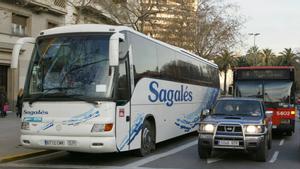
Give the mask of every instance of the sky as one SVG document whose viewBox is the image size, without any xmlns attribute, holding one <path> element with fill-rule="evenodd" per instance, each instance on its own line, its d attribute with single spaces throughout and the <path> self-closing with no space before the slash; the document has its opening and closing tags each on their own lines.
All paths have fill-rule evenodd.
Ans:
<svg viewBox="0 0 300 169">
<path fill-rule="evenodd" d="M 245 36 L 245 45 L 242 49 L 242 53 L 254 44 L 253 36 L 249 36 L 248 33 L 260 33 L 260 35 L 256 37 L 256 44 L 260 49 L 265 48 L 269 48 L 273 50 L 276 54 L 279 52 L 284 50 L 284 48 L 291 48 L 300 51 L 300 0 L 229 0 L 227 1 L 232 2 L 239 6 L 240 8 L 239 12 L 246 20 L 245 24 L 241 31 Z"/>
</svg>

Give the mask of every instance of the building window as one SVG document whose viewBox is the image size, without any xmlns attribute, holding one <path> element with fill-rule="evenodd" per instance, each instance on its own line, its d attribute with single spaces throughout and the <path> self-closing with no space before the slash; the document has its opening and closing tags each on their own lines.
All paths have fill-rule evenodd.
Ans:
<svg viewBox="0 0 300 169">
<path fill-rule="evenodd" d="M 58 6 L 62 8 L 65 8 L 66 6 L 66 0 L 54 0 L 54 5 Z"/>
<path fill-rule="evenodd" d="M 48 24 L 47 28 L 50 29 L 58 26 L 58 24 L 52 22 L 48 22 Z"/>
<path fill-rule="evenodd" d="M 17 35 L 23 36 L 27 35 L 27 30 L 28 32 L 27 28 L 28 30 L 27 21 L 28 17 L 16 14 L 13 14 L 12 17 L 12 34 Z"/>
</svg>

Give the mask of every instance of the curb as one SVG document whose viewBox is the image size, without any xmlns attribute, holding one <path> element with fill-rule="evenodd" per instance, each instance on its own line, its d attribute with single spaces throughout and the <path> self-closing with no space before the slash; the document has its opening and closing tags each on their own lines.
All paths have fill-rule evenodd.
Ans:
<svg viewBox="0 0 300 169">
<path fill-rule="evenodd" d="M 13 155 L 2 157 L 0 159 L 0 163 L 5 163 L 18 160 L 34 157 L 38 156 L 52 153 L 56 152 L 58 151 L 50 150 L 43 150 L 39 151 L 28 153 L 19 154 Z"/>
</svg>

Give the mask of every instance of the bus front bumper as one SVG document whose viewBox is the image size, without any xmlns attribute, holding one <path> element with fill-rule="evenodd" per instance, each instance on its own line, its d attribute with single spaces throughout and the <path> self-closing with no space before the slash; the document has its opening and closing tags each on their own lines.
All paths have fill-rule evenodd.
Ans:
<svg viewBox="0 0 300 169">
<path fill-rule="evenodd" d="M 117 150 L 116 145 L 116 141 L 115 137 L 73 137 L 51 136 L 47 136 L 27 135 L 21 135 L 20 141 L 24 147 L 32 148 L 37 149 L 46 149 L 57 150 L 74 151 L 78 152 L 97 153 L 116 152 Z"/>
<path fill-rule="evenodd" d="M 295 129 L 295 120 L 293 119 L 283 119 L 285 120 L 289 120 L 289 122 L 287 123 L 273 124 L 272 127 L 273 131 L 294 131 Z"/>
</svg>

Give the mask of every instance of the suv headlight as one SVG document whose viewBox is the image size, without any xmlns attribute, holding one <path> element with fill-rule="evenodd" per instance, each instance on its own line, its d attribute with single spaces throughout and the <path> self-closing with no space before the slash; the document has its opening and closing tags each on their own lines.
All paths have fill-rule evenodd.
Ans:
<svg viewBox="0 0 300 169">
<path fill-rule="evenodd" d="M 264 132 L 264 127 L 260 125 L 249 125 L 245 126 L 245 133 L 248 134 L 259 134 Z"/>
<path fill-rule="evenodd" d="M 200 127 L 200 132 L 210 133 L 214 133 L 213 132 L 215 128 L 216 127 L 212 124 L 201 124 Z"/>
</svg>

